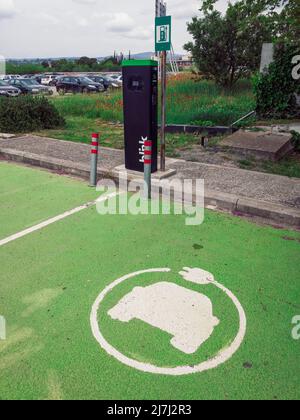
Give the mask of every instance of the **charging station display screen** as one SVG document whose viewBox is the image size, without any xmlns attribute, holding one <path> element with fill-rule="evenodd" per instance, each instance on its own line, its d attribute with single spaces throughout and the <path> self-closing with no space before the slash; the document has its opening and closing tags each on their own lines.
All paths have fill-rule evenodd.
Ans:
<svg viewBox="0 0 300 420">
<path fill-rule="evenodd" d="M 145 85 L 143 80 L 141 77 L 137 76 L 134 76 L 129 79 L 129 81 L 128 88 L 132 91 L 143 91 Z"/>
</svg>

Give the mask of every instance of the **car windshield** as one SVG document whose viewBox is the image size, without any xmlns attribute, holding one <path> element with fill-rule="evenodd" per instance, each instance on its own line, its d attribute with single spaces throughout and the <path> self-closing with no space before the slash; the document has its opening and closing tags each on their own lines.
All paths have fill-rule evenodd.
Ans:
<svg viewBox="0 0 300 420">
<path fill-rule="evenodd" d="M 1 80 L 0 81 L 0 86 L 7 86 L 9 85 L 5 82 Z"/>
</svg>

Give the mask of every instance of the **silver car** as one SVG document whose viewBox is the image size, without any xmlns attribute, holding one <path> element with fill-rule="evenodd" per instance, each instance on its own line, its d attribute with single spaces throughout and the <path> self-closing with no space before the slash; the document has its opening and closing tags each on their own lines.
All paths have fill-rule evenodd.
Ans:
<svg viewBox="0 0 300 420">
<path fill-rule="evenodd" d="M 16 87 L 12 86 L 5 82 L 1 80 L 0 81 L 0 96 L 11 97 L 16 97 L 20 95 L 21 93 L 21 91 Z"/>
</svg>

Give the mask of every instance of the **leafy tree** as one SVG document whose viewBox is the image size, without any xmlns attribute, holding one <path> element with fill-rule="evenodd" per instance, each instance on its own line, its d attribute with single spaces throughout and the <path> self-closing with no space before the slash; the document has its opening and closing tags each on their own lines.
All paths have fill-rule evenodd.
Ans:
<svg viewBox="0 0 300 420">
<path fill-rule="evenodd" d="M 62 72 L 69 72 L 74 70 L 74 62 L 66 59 L 62 59 L 58 60 L 52 61 L 52 69 L 53 71 Z"/>
<path fill-rule="evenodd" d="M 192 53 L 199 70 L 205 77 L 213 79 L 220 85 L 226 88 L 231 88 L 240 79 L 248 76 L 259 68 L 262 44 L 266 42 L 272 42 L 274 38 L 287 39 L 295 38 L 295 33 L 299 30 L 295 18 L 295 13 L 298 8 L 298 0 L 240 0 L 235 3 L 229 3 L 226 13 L 222 15 L 215 7 L 216 0 L 204 0 L 200 10 L 204 16 L 199 18 L 193 18 L 192 22 L 188 24 L 188 30 L 193 37 L 194 41 L 187 44 L 185 48 Z"/>
<path fill-rule="evenodd" d="M 296 94 L 300 95 L 300 88 L 299 81 L 293 77 L 293 57 L 300 56 L 300 46 L 286 43 L 277 43 L 275 50 L 274 62 L 269 67 L 268 72 L 261 74 L 257 74 L 254 79 L 254 83 L 257 105 L 256 110 L 259 116 L 263 118 L 274 118 L 278 119 L 293 118 L 300 118 L 300 107 L 297 99 Z"/>
<path fill-rule="evenodd" d="M 52 60 L 51 65 L 51 72 L 88 72 L 111 71 L 120 71 L 120 59 L 115 59 L 112 57 L 106 59 L 100 63 L 94 58 L 82 57 L 75 61 L 66 59 Z M 31 74 L 44 73 L 46 68 L 49 69 L 49 65 L 48 61 L 44 61 L 40 64 L 32 63 L 25 64 L 9 63 L 7 65 L 7 74 Z"/>
<path fill-rule="evenodd" d="M 76 59 L 76 64 L 80 66 L 85 66 L 90 67 L 98 63 L 96 58 L 91 58 L 84 56 L 77 60 Z"/>
<path fill-rule="evenodd" d="M 283 42 L 294 43 L 299 45 L 300 33 L 300 4 L 299 0 L 287 0 L 279 1 L 275 1 L 275 6 L 281 6 L 282 8 L 280 12 L 273 11 L 273 16 L 275 23 L 274 37 L 274 41 L 279 42 Z"/>
</svg>

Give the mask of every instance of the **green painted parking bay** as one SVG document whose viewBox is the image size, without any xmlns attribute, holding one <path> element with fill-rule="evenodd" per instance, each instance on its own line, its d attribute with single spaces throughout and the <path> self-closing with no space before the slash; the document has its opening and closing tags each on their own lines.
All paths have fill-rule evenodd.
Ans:
<svg viewBox="0 0 300 420">
<path fill-rule="evenodd" d="M 0 399 L 234 399 L 269 398 L 298 399 L 300 395 L 299 341 L 292 338 L 292 319 L 300 313 L 299 268 L 300 234 L 256 225 L 232 216 L 206 211 L 204 224 L 197 226 L 185 226 L 185 216 L 144 216 L 122 215 L 100 216 L 93 206 L 67 218 L 0 247 L 0 315 L 6 319 L 6 340 L 0 340 Z M 0 241 L 4 238 L 96 198 L 96 193 L 82 182 L 38 170 L 0 163 Z M 212 366 L 221 353 L 227 357 L 220 358 L 218 366 Z M 143 305 L 148 299 L 152 306 Z"/>
</svg>

